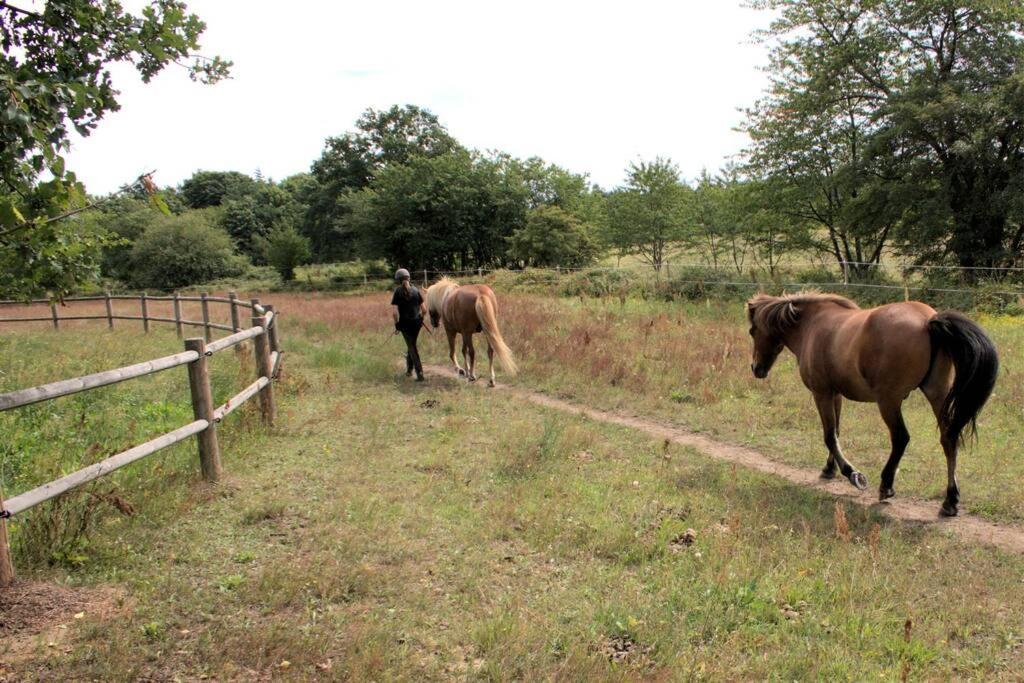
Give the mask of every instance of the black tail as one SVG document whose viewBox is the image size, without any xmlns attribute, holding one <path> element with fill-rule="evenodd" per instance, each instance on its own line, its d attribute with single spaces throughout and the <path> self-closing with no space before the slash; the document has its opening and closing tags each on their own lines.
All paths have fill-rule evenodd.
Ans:
<svg viewBox="0 0 1024 683">
<path fill-rule="evenodd" d="M 934 352 L 940 349 L 948 353 L 952 359 L 955 371 L 954 383 L 942 406 L 943 421 L 946 426 L 945 438 L 962 442 L 964 438 L 963 430 L 968 426 L 971 436 L 976 435 L 976 418 L 992 392 L 997 378 L 999 366 L 997 351 L 993 343 L 981 327 L 960 313 L 949 311 L 939 313 L 928 322 L 928 328 Z"/>
</svg>

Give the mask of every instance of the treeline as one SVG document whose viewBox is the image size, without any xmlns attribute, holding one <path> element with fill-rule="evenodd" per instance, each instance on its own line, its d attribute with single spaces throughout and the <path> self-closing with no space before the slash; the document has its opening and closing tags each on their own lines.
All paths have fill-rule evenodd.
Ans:
<svg viewBox="0 0 1024 683">
<path fill-rule="evenodd" d="M 97 65 L 80 74 L 69 67 L 88 54 L 100 62 L 131 61 L 147 78 L 195 46 L 202 23 L 175 12 L 131 20 L 118 5 L 107 8 L 112 17 L 89 16 L 90 45 L 65 45 L 62 15 L 18 19 L 0 2 L 0 16 L 14 29 L 4 56 L 18 69 L 0 69 L 0 80 L 13 95 L 0 117 L 0 291 L 4 296 L 69 293 L 101 272 L 135 286 L 170 288 L 239 272 L 252 265 L 272 265 L 288 280 L 300 263 L 366 259 L 426 270 L 583 265 L 605 254 L 634 254 L 657 271 L 678 254 L 717 269 L 776 271 L 792 254 L 833 262 L 849 277 L 867 279 L 885 257 L 920 265 L 956 266 L 970 278 L 996 277 L 1024 261 L 1024 4 L 983 0 L 878 0 L 843 4 L 828 0 L 752 0 L 752 6 L 771 11 L 772 23 L 756 35 L 769 45 L 769 88 L 745 113 L 742 125 L 751 143 L 722 173 L 684 180 L 670 159 L 636 160 L 618 188 L 598 188 L 584 175 L 543 161 L 465 148 L 432 113 L 414 106 L 365 111 L 350 132 L 329 139 L 309 172 L 277 181 L 235 172 L 198 172 L 181 185 L 154 194 L 146 177 L 115 198 L 90 198 L 62 158 L 70 124 L 85 135 L 116 102 Z M 196 76 L 213 82 L 226 75 L 227 62 L 196 62 Z M 133 50 L 104 52 L 106 45 L 137 45 Z M 99 211 L 78 213 L 96 199 Z"/>
<path fill-rule="evenodd" d="M 368 110 L 356 123 L 355 131 L 329 139 L 310 171 L 277 181 L 233 171 L 199 171 L 177 187 L 163 188 L 155 200 L 142 188 L 98 200 L 99 210 L 80 218 L 89 231 L 107 236 L 102 259 L 102 273 L 134 287 L 170 289 L 243 272 L 250 265 L 271 265 L 288 281 L 299 265 L 363 259 L 434 271 L 505 267 L 585 266 L 607 253 L 634 254 L 659 271 L 672 251 L 740 271 L 754 263 L 773 270 L 787 252 L 808 247 L 809 241 L 785 215 L 758 207 L 761 185 L 733 173 L 719 178 L 705 174 L 689 185 L 668 158 L 630 164 L 624 185 L 608 192 L 589 182 L 587 177 L 536 158 L 521 160 L 499 152 L 484 153 L 466 148 L 451 136 L 433 113 L 414 106 L 395 106 L 385 111 Z M 157 202 L 166 215 L 152 210 Z"/>
<path fill-rule="evenodd" d="M 311 165 L 311 171 L 277 181 L 233 171 L 199 171 L 177 187 L 161 188 L 156 200 L 167 215 L 153 211 L 154 198 L 141 188 L 99 200 L 99 210 L 81 219 L 94 233 L 112 235 L 116 240 L 103 248 L 102 273 L 132 286 L 168 289 L 240 273 L 250 265 L 272 265 L 285 281 L 293 278 L 297 267 L 308 262 L 322 263 L 360 259 L 381 260 L 415 269 L 446 270 L 506 266 L 584 265 L 602 251 L 605 195 L 582 176 L 535 158 L 521 160 L 502 153 L 481 153 L 461 146 L 432 113 L 414 106 L 395 106 L 385 111 L 368 110 L 356 123 L 354 131 L 327 140 L 322 156 Z"/>
</svg>

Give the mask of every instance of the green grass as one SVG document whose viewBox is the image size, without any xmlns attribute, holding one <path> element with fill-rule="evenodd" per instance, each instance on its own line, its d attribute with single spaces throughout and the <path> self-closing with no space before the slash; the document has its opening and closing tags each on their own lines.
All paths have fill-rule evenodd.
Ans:
<svg viewBox="0 0 1024 683">
<path fill-rule="evenodd" d="M 958 542 L 937 529 L 898 523 L 805 489 L 714 461 L 634 432 L 535 407 L 505 393 L 433 377 L 425 386 L 406 382 L 397 363 L 399 343 L 383 347 L 387 304 L 365 299 L 312 300 L 281 300 L 285 360 L 279 427 L 267 435 L 257 424 L 230 424 L 223 430 L 226 484 L 211 489 L 197 480 L 194 445 L 182 449 L 179 476 L 139 483 L 136 516 L 104 513 L 90 537 L 91 558 L 77 565 L 19 564 L 21 577 L 120 589 L 123 602 L 115 615 L 91 614 L 68 622 L 66 640 L 56 649 L 41 639 L 10 670 L 14 679 L 282 679 L 433 680 L 461 677 L 486 680 L 773 679 L 877 680 L 1014 679 L 1024 664 L 1024 610 L 1019 601 L 1024 558 Z M 624 353 L 597 347 L 612 358 L 607 368 L 597 363 L 590 390 L 570 372 L 543 379 L 542 349 L 509 321 L 524 321 L 528 305 L 569 318 L 554 339 L 592 337 L 588 346 L 605 343 L 601 334 L 642 334 L 648 316 L 666 311 L 645 304 L 617 313 L 569 303 L 502 299 L 502 323 L 527 369 L 523 381 L 589 399 L 606 392 L 605 404 L 686 419 L 711 419 L 736 377 L 719 369 L 716 380 L 681 385 L 678 374 L 648 387 L 658 398 L 626 400 L 635 376 L 614 369 Z M 730 340 L 720 315 L 687 310 L 687 317 L 716 331 L 715 344 Z M 66 342 L 51 357 L 89 352 L 76 331 L 45 335 Z M 89 409 L 117 410 L 122 397 L 110 394 Z M 675 402 L 660 387 L 684 388 L 695 399 Z M 18 376 L 22 381 L 51 372 L 42 363 Z M 163 392 L 139 387 L 142 404 Z M 649 377 L 668 374 L 656 364 Z M 964 489 L 978 495 L 965 475 Z"/>
<path fill-rule="evenodd" d="M 500 378 L 594 406 L 650 416 L 731 442 L 756 447 L 771 457 L 810 469 L 821 469 L 826 456 L 820 433 L 820 422 L 810 394 L 800 381 L 792 354 L 785 351 L 767 381 L 754 380 L 750 372 L 750 342 L 742 304 L 672 302 L 599 299 L 560 299 L 527 295 L 501 295 L 499 319 L 505 336 L 524 371 L 518 379 Z M 1024 349 L 1024 318 L 983 315 L 977 317 L 990 333 L 1000 351 L 1002 370 L 996 391 L 980 417 L 978 443 L 961 451 L 959 472 L 963 504 L 972 511 L 998 521 L 1024 521 L 1024 501 L 1018 484 L 1024 476 L 1024 461 L 1019 452 L 1024 401 L 1024 386 L 1018 381 Z M 918 391 L 903 406 L 912 439 L 896 482 L 897 493 L 935 500 L 937 510 L 946 486 L 945 465 L 932 412 Z M 847 457 L 868 475 L 873 489 L 890 449 L 888 434 L 875 405 L 845 401 L 841 439 Z M 446 353 L 439 340 L 428 340 L 428 360 L 444 364 Z"/>
<path fill-rule="evenodd" d="M 178 368 L 107 387 L 0 413 L 0 469 L 4 494 L 9 497 L 64 475 L 193 421 L 186 368 Z M 114 501 L 125 500 L 134 507 L 144 507 L 149 496 L 156 496 L 164 481 L 188 480 L 193 476 L 197 459 L 193 442 L 187 441 L 102 479 L 39 510 L 20 515 L 9 523 L 13 551 L 19 564 L 82 563 L 90 560 L 87 532 L 99 522 L 103 513 L 116 509 Z M 144 336 L 135 331 L 94 329 L 87 333 L 79 329 L 72 332 L 30 331 L 6 332 L 0 336 L 0 353 L 6 360 L 0 379 L 0 392 L 110 369 L 178 352 L 182 343 L 164 327 Z M 251 358 L 224 352 L 209 361 L 215 405 L 219 405 L 256 377 Z M 246 440 L 245 432 L 256 422 L 249 408 L 225 425 L 227 441 Z"/>
</svg>

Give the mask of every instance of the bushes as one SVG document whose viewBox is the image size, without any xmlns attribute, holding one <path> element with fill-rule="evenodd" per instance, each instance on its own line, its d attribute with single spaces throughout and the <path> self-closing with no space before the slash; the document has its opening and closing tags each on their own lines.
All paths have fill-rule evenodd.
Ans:
<svg viewBox="0 0 1024 683">
<path fill-rule="evenodd" d="M 296 267 L 307 263 L 311 257 L 310 241 L 305 237 L 301 235 L 291 226 L 276 228 L 266 240 L 265 254 L 267 262 L 277 270 L 284 282 L 294 280 Z"/>
<path fill-rule="evenodd" d="M 636 272 L 623 270 L 604 268 L 596 268 L 577 272 L 566 277 L 561 284 L 561 292 L 568 296 L 588 296 L 598 298 L 609 296 L 623 297 L 642 293 L 644 286 L 643 278 Z"/>
<path fill-rule="evenodd" d="M 236 255 L 230 237 L 221 229 L 215 226 L 204 212 L 193 211 L 182 215 L 161 218 L 149 226 L 136 242 L 129 255 L 130 271 L 127 275 L 128 282 L 134 287 L 170 290 L 244 272 L 245 261 Z"/>
<path fill-rule="evenodd" d="M 530 266 L 551 267 L 558 265 L 574 267 L 592 263 L 599 250 L 590 228 L 571 214 L 555 206 L 541 206 L 530 211 L 526 224 L 508 238 L 510 258 Z"/>
</svg>

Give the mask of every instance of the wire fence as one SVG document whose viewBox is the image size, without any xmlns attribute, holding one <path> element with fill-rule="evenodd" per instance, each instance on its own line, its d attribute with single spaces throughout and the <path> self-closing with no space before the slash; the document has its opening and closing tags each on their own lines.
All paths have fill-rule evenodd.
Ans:
<svg viewBox="0 0 1024 683">
<path fill-rule="evenodd" d="M 944 294 L 999 296 L 1024 299 L 1024 283 L 1017 289 L 1007 276 L 1014 273 L 1024 273 L 1024 268 L 1008 266 L 996 267 L 878 263 L 848 261 L 838 265 L 819 262 L 788 263 L 771 271 L 763 266 L 744 270 L 749 277 L 744 279 L 735 267 L 714 266 L 706 263 L 666 261 L 658 271 L 645 264 L 552 267 L 523 269 L 483 268 L 440 270 L 425 269 L 413 271 L 413 279 L 425 286 L 442 278 L 494 279 L 498 277 L 523 278 L 532 284 L 556 285 L 569 277 L 582 274 L 595 277 L 614 273 L 634 278 L 653 287 L 689 285 L 707 288 L 745 288 L 754 291 L 763 288 L 787 289 L 816 288 L 844 291 L 870 290 L 908 293 L 913 292 Z M 363 286 L 382 288 L 393 284 L 391 273 L 368 273 L 361 276 L 333 277 L 328 281 L 334 286 L 357 288 Z M 930 273 L 970 273 L 975 282 L 987 285 L 984 291 L 974 284 L 968 286 L 951 286 L 949 282 L 929 282 L 921 275 Z M 892 282 L 864 281 L 863 272 L 855 272 L 867 268 L 876 273 L 896 274 Z M 816 275 L 832 272 L 835 279 L 809 279 L 795 277 L 801 273 Z M 998 278 L 986 280 L 977 275 L 1000 274 Z"/>
</svg>

